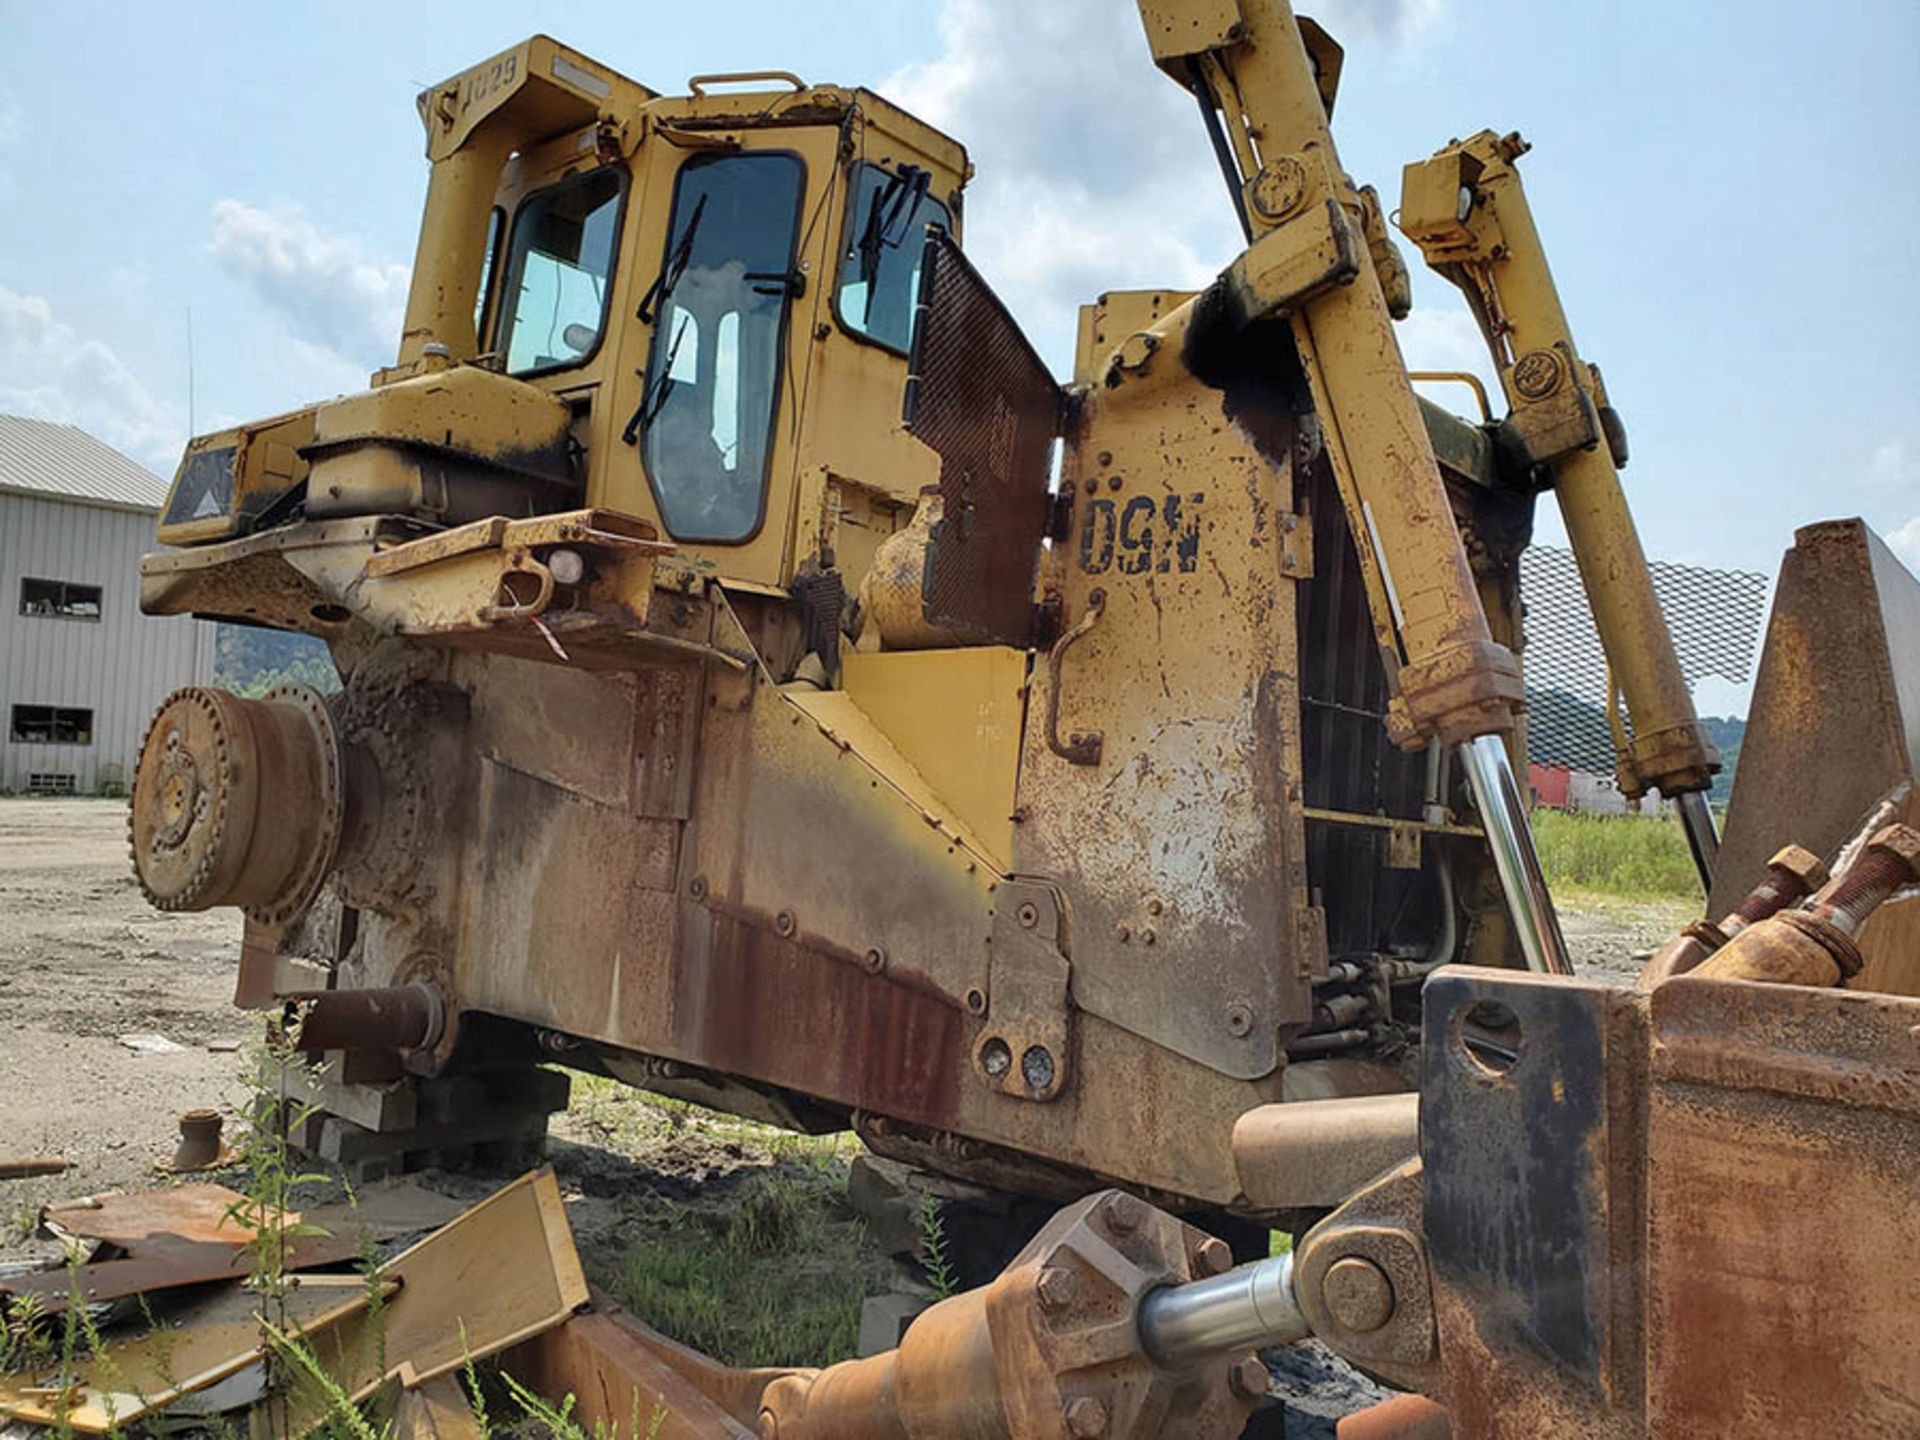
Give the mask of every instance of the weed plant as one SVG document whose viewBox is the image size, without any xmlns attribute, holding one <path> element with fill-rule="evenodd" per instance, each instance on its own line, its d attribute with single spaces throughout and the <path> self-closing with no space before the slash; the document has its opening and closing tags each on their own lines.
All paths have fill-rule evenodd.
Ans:
<svg viewBox="0 0 1920 1440">
<path fill-rule="evenodd" d="M 1675 816 L 1596 815 L 1539 808 L 1532 813 L 1532 824 L 1543 868 L 1550 886 L 1575 888 L 1632 899 L 1699 898 L 1699 883 L 1683 831 Z"/>
</svg>

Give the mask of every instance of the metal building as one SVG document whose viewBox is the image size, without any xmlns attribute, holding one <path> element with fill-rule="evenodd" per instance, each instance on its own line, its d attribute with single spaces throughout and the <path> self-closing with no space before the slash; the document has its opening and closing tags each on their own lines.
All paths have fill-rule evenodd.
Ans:
<svg viewBox="0 0 1920 1440">
<path fill-rule="evenodd" d="M 180 685 L 204 682 L 212 673 L 215 626 L 185 618 L 143 616 L 138 609 L 139 556 L 154 548 L 155 516 L 165 496 L 167 482 L 75 427 L 0 414 L 0 728 L 0 792 L 95 793 L 129 784 L 145 725 L 162 698 Z"/>
</svg>

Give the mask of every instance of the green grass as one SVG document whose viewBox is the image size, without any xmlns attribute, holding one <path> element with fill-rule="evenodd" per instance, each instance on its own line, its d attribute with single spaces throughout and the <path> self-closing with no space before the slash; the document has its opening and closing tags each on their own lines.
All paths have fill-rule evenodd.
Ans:
<svg viewBox="0 0 1920 1440">
<path fill-rule="evenodd" d="M 861 1302 L 887 1285 L 886 1261 L 866 1241 L 863 1225 L 844 1214 L 845 1172 L 785 1163 L 743 1183 L 724 1202 L 694 1207 L 651 1198 L 629 1204 L 632 1237 L 600 1280 L 624 1306 L 662 1332 L 731 1366 L 824 1365 L 855 1355 Z"/>
<path fill-rule="evenodd" d="M 720 1173 L 682 1201 L 640 1190 L 621 1197 L 617 1244 L 582 1248 L 587 1275 L 645 1323 L 732 1366 L 823 1365 L 855 1355 L 861 1302 L 888 1287 L 891 1268 L 847 1204 L 848 1163 L 861 1147 L 851 1135 L 801 1136 L 596 1077 L 576 1075 L 568 1117 L 557 1132 L 673 1174 L 706 1168 Z"/>
<path fill-rule="evenodd" d="M 1531 814 L 1535 837 L 1547 881 L 1552 888 L 1569 887 L 1629 898 L 1699 897 L 1699 884 L 1686 841 L 1677 818 L 1670 816 L 1599 815 L 1568 813 L 1541 808 Z"/>
<path fill-rule="evenodd" d="M 689 1147 L 700 1149 L 730 1147 L 747 1160 L 835 1159 L 848 1160 L 862 1151 L 851 1131 L 809 1135 L 776 1128 L 673 1097 L 656 1094 L 607 1077 L 574 1072 L 567 1116 L 585 1134 L 565 1138 L 589 1138 L 631 1158 L 651 1161 Z"/>
</svg>

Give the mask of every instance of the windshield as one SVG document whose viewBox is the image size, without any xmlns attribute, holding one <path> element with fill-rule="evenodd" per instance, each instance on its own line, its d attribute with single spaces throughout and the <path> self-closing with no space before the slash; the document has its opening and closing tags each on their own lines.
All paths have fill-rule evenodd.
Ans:
<svg viewBox="0 0 1920 1440">
<path fill-rule="evenodd" d="M 688 160 L 678 178 L 662 270 L 643 312 L 657 311 L 641 407 L 633 428 L 644 436 L 641 456 L 668 531 L 677 538 L 729 542 L 746 539 L 760 527 L 789 298 L 799 283 L 793 266 L 805 170 L 797 156 L 755 153 Z"/>
<path fill-rule="evenodd" d="M 864 162 L 857 167 L 840 273 L 837 301 L 842 326 L 905 354 L 911 347 L 926 227 L 931 224 L 951 228 L 947 207 L 927 193 L 930 177 L 927 171 L 908 165 L 895 172 Z"/>
<path fill-rule="evenodd" d="M 508 374 L 523 376 L 582 363 L 597 347 L 604 324 L 609 280 L 614 263 L 623 171 L 604 166 L 529 195 L 515 215 L 503 297 L 503 327 L 495 348 L 505 353 Z"/>
</svg>

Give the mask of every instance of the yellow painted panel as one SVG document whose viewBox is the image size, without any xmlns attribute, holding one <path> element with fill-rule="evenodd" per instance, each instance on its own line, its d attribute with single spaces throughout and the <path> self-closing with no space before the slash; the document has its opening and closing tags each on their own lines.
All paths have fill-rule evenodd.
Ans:
<svg viewBox="0 0 1920 1440">
<path fill-rule="evenodd" d="M 1027 662 L 1026 653 L 1007 647 L 974 647 L 954 649 L 846 654 L 843 658 L 843 684 L 846 692 L 986 848 L 996 868 L 1005 874 L 1011 867 L 1014 800 L 1023 720 Z"/>
</svg>

